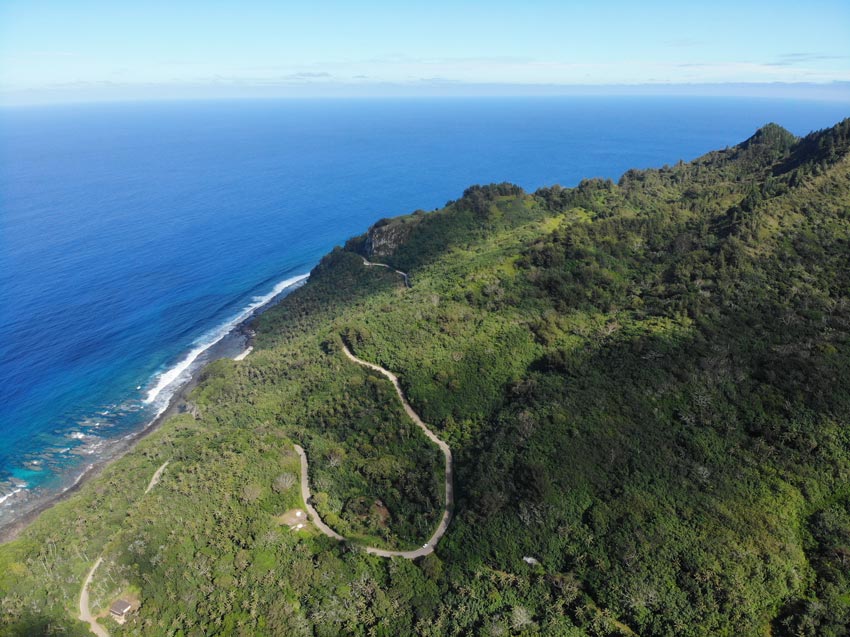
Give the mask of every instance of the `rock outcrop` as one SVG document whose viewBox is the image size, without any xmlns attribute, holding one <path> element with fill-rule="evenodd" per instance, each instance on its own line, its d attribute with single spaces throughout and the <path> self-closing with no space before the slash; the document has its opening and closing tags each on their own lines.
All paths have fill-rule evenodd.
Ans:
<svg viewBox="0 0 850 637">
<path fill-rule="evenodd" d="M 386 257 L 391 256 L 396 252 L 397 248 L 405 242 L 416 224 L 394 221 L 380 221 L 371 227 L 367 234 L 365 245 L 366 254 L 369 259 Z"/>
</svg>

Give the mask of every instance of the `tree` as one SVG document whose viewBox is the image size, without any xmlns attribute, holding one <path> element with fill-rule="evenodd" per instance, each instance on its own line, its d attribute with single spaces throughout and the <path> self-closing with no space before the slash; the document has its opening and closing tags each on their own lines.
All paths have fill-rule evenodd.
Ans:
<svg viewBox="0 0 850 637">
<path fill-rule="evenodd" d="M 276 493 L 282 493 L 290 489 L 296 482 L 296 476 L 292 473 L 287 472 L 276 477 L 273 483 L 273 488 Z"/>
</svg>

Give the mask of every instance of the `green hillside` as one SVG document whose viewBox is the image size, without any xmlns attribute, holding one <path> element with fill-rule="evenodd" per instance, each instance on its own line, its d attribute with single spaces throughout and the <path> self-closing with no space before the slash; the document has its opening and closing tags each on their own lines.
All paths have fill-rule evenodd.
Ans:
<svg viewBox="0 0 850 637">
<path fill-rule="evenodd" d="M 617 182 L 590 179 L 571 189 L 554 186 L 529 195 L 509 184 L 473 187 L 438 211 L 385 220 L 322 259 L 307 284 L 257 320 L 256 351 L 245 360 L 212 363 L 191 398 L 196 409 L 170 420 L 71 498 L 43 514 L 17 541 L 0 546 L 0 635 L 88 635 L 88 626 L 76 620 L 81 583 L 99 555 L 104 557 L 90 588 L 95 613 L 121 595 L 141 605 L 124 626 L 102 620 L 111 635 L 567 635 L 571 636 L 846 635 L 850 622 L 850 120 L 800 139 L 771 124 L 741 144 L 670 168 L 628 172 Z M 343 343 L 357 356 L 394 372 L 412 406 L 453 449 L 455 469 L 455 518 L 433 555 L 414 561 L 369 556 L 364 545 L 405 549 L 420 546 L 438 523 L 444 504 L 442 456 L 403 411 L 390 381 L 344 358 Z M 327 523 L 350 541 L 336 542 L 310 527 L 293 531 L 278 518 L 301 502 L 294 442 L 307 450 L 315 506 Z M 364 266 L 364 257 L 408 273 L 410 286 L 390 268 Z M 162 480 L 146 495 L 149 478 L 167 460 Z"/>
</svg>

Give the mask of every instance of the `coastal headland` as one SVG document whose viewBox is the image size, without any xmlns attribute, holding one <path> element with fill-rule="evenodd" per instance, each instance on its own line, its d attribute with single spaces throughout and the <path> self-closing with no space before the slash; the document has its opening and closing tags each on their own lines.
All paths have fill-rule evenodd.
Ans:
<svg viewBox="0 0 850 637">
<path fill-rule="evenodd" d="M 256 318 L 251 353 L 235 362 L 245 347 L 207 365 L 180 409 L 64 501 L 46 510 L 13 541 L 0 545 L 0 588 L 4 613 L 0 634 L 87 633 L 88 625 L 78 621 L 81 585 L 102 556 L 88 586 L 90 615 L 99 616 L 117 599 L 139 600 L 120 631 L 142 634 L 443 635 L 560 634 L 578 637 L 843 634 L 850 620 L 846 598 L 850 577 L 843 563 L 850 525 L 850 291 L 850 119 L 801 139 L 771 123 L 741 143 L 673 166 L 625 172 L 619 180 L 586 179 L 573 188 L 548 187 L 529 193 L 509 183 L 472 186 L 442 209 L 383 220 L 320 259 L 305 285 Z M 423 546 L 450 513 L 450 523 L 432 551 Z M 302 520 L 307 502 L 326 532 Z M 386 556 L 367 550 L 416 551 L 423 554 Z"/>
</svg>

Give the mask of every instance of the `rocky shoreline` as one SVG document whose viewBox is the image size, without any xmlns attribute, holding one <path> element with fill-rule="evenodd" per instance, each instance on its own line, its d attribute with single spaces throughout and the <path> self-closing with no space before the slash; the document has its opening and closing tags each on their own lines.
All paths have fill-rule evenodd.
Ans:
<svg viewBox="0 0 850 637">
<path fill-rule="evenodd" d="M 174 394 L 165 409 L 142 428 L 119 439 L 111 450 L 110 454 L 95 461 L 77 478 L 75 482 L 60 492 L 43 496 L 33 507 L 0 528 L 0 544 L 7 543 L 15 539 L 42 513 L 77 493 L 86 483 L 100 474 L 106 466 L 123 457 L 135 447 L 138 442 L 155 431 L 168 419 L 177 414 L 191 412 L 192 405 L 188 397 L 199 382 L 204 370 L 209 363 L 224 358 L 243 360 L 248 350 L 252 350 L 255 333 L 253 325 L 258 316 L 277 304 L 284 297 L 302 285 L 305 280 L 295 283 L 264 305 L 258 308 L 229 331 L 226 336 L 206 350 L 199 359 L 199 364 L 190 376 Z"/>
</svg>

